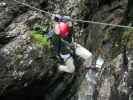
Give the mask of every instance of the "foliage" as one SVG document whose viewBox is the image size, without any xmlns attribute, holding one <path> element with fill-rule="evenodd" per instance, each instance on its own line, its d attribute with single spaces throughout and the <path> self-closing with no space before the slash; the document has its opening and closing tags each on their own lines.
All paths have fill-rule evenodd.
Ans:
<svg viewBox="0 0 133 100">
<path fill-rule="evenodd" d="M 126 46 L 129 48 L 133 48 L 133 29 L 129 29 L 123 33 L 122 36 L 122 44 L 128 45 Z"/>
<path fill-rule="evenodd" d="M 39 31 L 32 31 L 31 33 L 31 37 L 32 39 L 37 45 L 42 47 L 43 46 L 49 46 L 50 45 L 50 41 L 48 40 L 48 36 L 46 35 L 41 34 L 41 32 Z"/>
<path fill-rule="evenodd" d="M 33 26 L 33 30 L 38 31 L 42 33 L 44 33 L 48 31 L 48 27 L 49 26 L 36 24 Z"/>
<path fill-rule="evenodd" d="M 36 23 L 35 25 L 34 23 L 31 33 L 31 37 L 34 43 L 35 43 L 39 46 L 41 47 L 44 46 L 50 46 L 50 42 L 48 38 L 47 34 L 49 27 L 49 25 L 45 24 L 40 24 Z"/>
</svg>

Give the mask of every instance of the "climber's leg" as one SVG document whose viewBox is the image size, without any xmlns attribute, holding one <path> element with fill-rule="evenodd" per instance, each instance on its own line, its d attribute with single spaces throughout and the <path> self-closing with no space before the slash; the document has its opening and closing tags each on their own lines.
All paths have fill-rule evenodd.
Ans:
<svg viewBox="0 0 133 100">
<path fill-rule="evenodd" d="M 68 72 L 69 73 L 73 73 L 75 70 L 74 62 L 72 57 L 70 56 L 69 58 L 65 60 L 65 64 L 63 65 L 59 65 L 58 69 L 60 70 L 58 71 Z"/>
<path fill-rule="evenodd" d="M 84 59 L 86 61 L 84 63 L 86 67 L 89 67 L 92 63 L 92 58 L 93 60 L 92 55 L 92 53 L 88 50 L 79 44 L 75 43 L 74 42 L 76 50 L 75 51 L 76 55 L 77 55 Z"/>
</svg>

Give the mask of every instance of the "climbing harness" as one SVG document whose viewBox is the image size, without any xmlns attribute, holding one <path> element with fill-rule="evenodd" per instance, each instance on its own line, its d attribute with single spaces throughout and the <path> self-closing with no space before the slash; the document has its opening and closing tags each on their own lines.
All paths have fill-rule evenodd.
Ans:
<svg viewBox="0 0 133 100">
<path fill-rule="evenodd" d="M 72 42 L 71 37 L 72 39 L 72 33 L 68 32 L 70 31 L 70 28 L 67 22 L 68 20 L 69 22 L 70 18 L 69 16 L 65 16 L 55 15 L 52 19 L 56 20 L 54 21 L 58 23 L 55 24 L 55 33 L 57 33 L 60 38 L 60 42 L 59 40 L 60 43 L 58 43 L 59 45 L 63 44 L 63 45 L 59 51 L 60 53 L 60 50 L 62 54 L 63 52 L 63 56 L 61 55 L 59 55 L 61 59 L 62 57 L 64 60 L 65 63 L 68 59 L 72 57 L 74 58 L 74 54 L 75 56 L 74 52 L 75 48 L 73 48 L 71 44 Z M 69 53 L 69 57 L 68 58 L 67 56 L 68 56 Z M 66 61 L 66 56 L 67 58 L 67 60 Z M 58 54 L 60 54 L 59 52 Z M 65 56 L 65 60 L 64 58 Z"/>
<path fill-rule="evenodd" d="M 69 54 L 64 54 L 66 55 L 60 54 L 61 57 L 64 61 L 65 62 L 72 56 Z"/>
<path fill-rule="evenodd" d="M 71 21 L 79 22 L 86 23 L 94 24 L 99 25 L 109 26 L 122 28 L 126 28 L 133 29 L 133 27 L 129 26 L 122 25 L 112 24 L 107 23 L 99 22 L 88 20 L 75 19 L 71 19 Z M 15 0 L 12 0 L 15 2 L 22 5 L 29 7 L 31 9 L 37 10 L 38 11 L 49 15 L 50 16 L 51 16 L 56 15 L 47 11 L 42 10 L 38 8 L 32 6 L 26 3 L 23 3 L 19 1 Z"/>
</svg>

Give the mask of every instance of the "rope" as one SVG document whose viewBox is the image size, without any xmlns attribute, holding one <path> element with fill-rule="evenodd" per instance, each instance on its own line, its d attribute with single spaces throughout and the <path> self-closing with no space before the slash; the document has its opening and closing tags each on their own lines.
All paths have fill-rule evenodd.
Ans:
<svg viewBox="0 0 133 100">
<path fill-rule="evenodd" d="M 14 1 L 19 4 L 26 6 L 32 9 L 36 10 L 40 12 L 45 13 L 51 16 L 52 15 L 54 15 L 52 13 L 42 10 L 38 8 L 32 6 L 28 4 L 20 2 L 21 1 L 13 0 Z"/>
<path fill-rule="evenodd" d="M 71 19 L 71 21 L 79 22 L 86 23 L 94 24 L 99 25 L 112 26 L 114 27 L 125 28 L 133 29 L 133 27 L 129 26 L 122 25 L 112 24 L 100 22 L 93 21 L 87 20 L 76 19 L 75 21 L 75 19 Z M 21 1 L 13 0 L 14 1 L 19 4 L 26 6 L 32 9 L 36 10 L 40 12 L 45 13 L 51 16 L 54 15 L 56 15 L 47 11 L 42 10 L 38 8 L 32 6 L 28 4 L 20 2 Z"/>
<path fill-rule="evenodd" d="M 87 20 L 89 21 L 83 20 L 75 20 L 78 22 L 88 23 L 93 24 L 101 25 L 110 26 L 122 28 L 126 28 L 133 29 L 133 27 L 122 25 L 112 24 L 99 22 L 93 21 L 91 21 Z"/>
</svg>

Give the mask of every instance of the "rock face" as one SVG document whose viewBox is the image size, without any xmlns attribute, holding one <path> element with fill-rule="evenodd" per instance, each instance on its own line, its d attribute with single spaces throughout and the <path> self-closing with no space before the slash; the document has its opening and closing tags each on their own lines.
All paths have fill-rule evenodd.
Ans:
<svg viewBox="0 0 133 100">
<path fill-rule="evenodd" d="M 80 84 L 84 78 L 85 69 L 83 68 L 81 59 L 75 59 L 76 71 L 72 74 L 64 73 L 57 71 L 57 63 L 53 57 L 52 53 L 48 47 L 39 47 L 34 43 L 30 37 L 31 27 L 36 23 L 51 23 L 50 16 L 28 8 L 20 4 L 15 3 L 13 0 L 2 0 L 0 5 L 0 68 L 0 100 L 7 100 L 11 99 L 18 100 L 18 99 L 23 100 L 69 100 L 76 92 Z M 121 80 L 123 74 L 120 66 L 123 62 L 117 58 L 123 58 L 119 55 L 113 63 L 112 53 L 116 52 L 115 56 L 121 53 L 121 52 L 116 45 L 118 43 L 120 49 L 121 45 L 119 43 L 122 41 L 120 32 L 123 31 L 118 28 L 105 26 L 95 25 L 84 23 L 74 23 L 74 28 L 75 40 L 80 43 L 93 52 L 96 57 L 100 54 L 106 58 L 107 58 L 107 64 L 105 64 L 105 68 L 104 73 L 101 74 L 101 79 L 98 85 L 98 95 L 95 97 L 99 100 L 114 100 L 117 98 L 120 100 L 127 100 L 128 96 L 130 97 L 132 93 L 132 53 L 132 49 L 126 52 L 129 60 L 128 64 L 129 68 L 129 71 L 126 77 L 130 77 L 123 83 L 119 82 L 117 79 Z M 131 20 L 132 12 L 132 0 L 109 0 L 109 3 L 105 0 L 43 0 L 18 0 L 18 1 L 27 3 L 35 7 L 49 11 L 52 13 L 59 13 L 63 15 L 71 15 L 69 16 L 77 15 L 77 18 L 88 20 L 91 20 L 116 24 L 129 24 Z M 74 100 L 78 100 L 78 98 L 74 98 Z M 101 47 L 103 49 L 97 49 Z M 109 46 L 106 44 L 110 44 Z M 111 67 L 107 67 L 111 65 Z"/>
<path fill-rule="evenodd" d="M 132 76 L 131 78 L 132 72 L 132 50 L 128 50 L 127 52 L 128 64 L 129 65 L 125 66 L 123 64 L 123 57 L 121 53 L 117 58 L 115 58 L 112 62 L 111 60 L 109 68 L 105 70 L 102 77 L 102 81 L 99 89 L 99 93 L 98 100 L 115 100 L 113 99 L 122 100 L 133 100 L 128 98 L 132 97 Z M 128 68 L 128 72 L 124 70 L 124 67 Z"/>
<path fill-rule="evenodd" d="M 75 73 L 71 74 L 64 73 L 57 70 L 58 68 L 57 63 L 53 57 L 54 56 L 52 53 L 50 48 L 46 47 L 38 47 L 32 40 L 30 36 L 31 31 L 31 27 L 36 23 L 40 23 L 42 20 L 44 24 L 48 20 L 46 19 L 47 15 L 43 15 L 42 13 L 30 10 L 26 7 L 22 5 L 16 3 L 12 1 L 13 2 L 8 2 L 8 0 L 3 0 L 6 4 L 5 6 L 1 6 L 0 9 L 0 14 L 0 18 L 2 21 L 0 23 L 0 42 L 1 46 L 0 53 L 0 99 L 3 100 L 8 100 L 12 98 L 12 99 L 17 100 L 19 99 L 24 100 L 62 100 L 69 99 L 75 92 L 79 84 L 79 81 L 82 75 L 82 69 L 83 71 L 82 63 L 77 63 L 80 61 L 74 62 L 77 67 Z M 30 1 L 26 0 L 25 2 L 36 7 L 42 7 L 48 4 L 48 2 L 41 0 L 37 2 L 34 0 Z"/>
<path fill-rule="evenodd" d="M 122 34 L 124 29 L 106 26 L 87 24 L 88 25 L 85 24 L 83 33 L 90 33 L 88 34 L 83 34 L 82 37 L 82 43 L 85 43 L 87 48 L 91 49 L 95 56 L 95 54 L 99 54 L 99 51 L 104 55 L 105 60 L 105 64 L 99 74 L 97 85 L 97 90 L 96 94 L 92 94 L 95 96 L 94 100 L 117 100 L 115 99 L 122 100 L 127 100 L 132 97 L 132 88 L 131 83 L 129 86 L 128 81 L 133 79 L 131 77 L 129 74 L 132 73 L 129 68 L 129 72 L 125 73 L 127 68 L 123 68 L 122 65 L 125 66 L 126 60 L 125 57 L 123 59 L 123 54 L 117 57 L 116 56 L 120 54 L 123 50 L 123 45 L 127 44 L 122 40 Z M 101 22 L 104 22 L 116 24 L 126 24 L 124 25 L 131 23 L 132 10 L 131 5 L 132 5 L 131 0 L 127 1 L 128 0 L 113 0 L 109 2 L 104 2 L 106 1 L 101 2 L 97 0 L 98 1 L 93 1 L 89 0 L 91 1 L 86 1 L 87 5 L 84 8 L 86 12 L 84 12 L 86 16 L 88 13 L 88 17 L 84 16 L 84 18 L 93 20 Z M 85 78 L 83 82 L 82 81 L 83 86 L 83 88 L 81 84 L 81 89 L 79 89 L 80 92 L 89 91 L 88 88 L 91 87 L 86 80 Z M 133 47 L 128 47 L 128 44 L 127 46 L 128 50 L 130 48 L 131 50 L 129 50 L 127 55 L 128 57 L 132 55 L 132 51 L 131 53 Z M 78 100 L 89 100 L 85 98 L 87 97 L 86 93 L 81 94 L 85 97 Z M 131 59 L 127 59 L 129 60 L 128 65 L 126 65 L 126 67 L 132 66 L 131 63 Z M 102 51 L 96 48 L 103 47 Z M 89 10 L 86 10 L 90 7 L 91 7 L 90 13 Z M 116 61 L 114 64 L 113 59 L 116 58 L 115 61 Z M 90 4 L 91 6 L 87 6 Z M 130 39 L 130 43 L 132 43 Z"/>
</svg>

